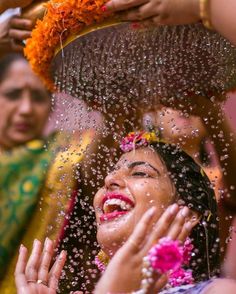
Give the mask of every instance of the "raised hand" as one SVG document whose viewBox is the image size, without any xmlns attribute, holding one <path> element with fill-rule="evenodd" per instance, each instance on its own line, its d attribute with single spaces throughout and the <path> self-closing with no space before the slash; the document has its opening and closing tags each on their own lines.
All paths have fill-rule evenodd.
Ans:
<svg viewBox="0 0 236 294">
<path fill-rule="evenodd" d="M 163 237 L 168 237 L 174 240 L 178 240 L 183 242 L 190 233 L 192 229 L 198 222 L 198 217 L 191 218 L 192 212 L 186 207 L 180 209 L 177 204 L 174 204 L 165 211 L 157 222 L 153 225 L 156 210 L 154 207 L 148 210 L 143 216 L 137 225 L 134 231 L 128 240 L 117 252 L 111 260 L 105 272 L 96 287 L 95 294 L 104 294 L 109 292 L 114 293 L 125 293 L 134 291 L 140 288 L 142 277 L 142 267 L 143 257 L 145 257 L 152 246 L 156 243 Z M 156 275 L 153 283 L 150 287 L 150 293 L 157 293 L 166 284 L 167 280 L 166 275 Z"/>
<path fill-rule="evenodd" d="M 61 275 L 62 270 L 66 260 L 66 252 L 62 251 L 56 260 L 50 271 L 49 270 L 53 255 L 54 252 L 53 243 L 50 239 L 47 238 L 42 251 L 42 245 L 40 241 L 36 240 L 34 242 L 33 249 L 31 254 L 28 259 L 28 250 L 22 244 L 19 251 L 19 255 L 15 271 L 15 281 L 18 294 L 55 294 L 58 286 L 59 279 Z"/>
</svg>

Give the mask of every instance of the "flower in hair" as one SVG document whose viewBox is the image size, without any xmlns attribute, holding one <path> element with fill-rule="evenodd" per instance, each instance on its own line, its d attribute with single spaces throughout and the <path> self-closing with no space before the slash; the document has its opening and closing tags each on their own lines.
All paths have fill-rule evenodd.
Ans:
<svg viewBox="0 0 236 294">
<path fill-rule="evenodd" d="M 149 261 L 151 265 L 154 270 L 163 274 L 171 270 L 175 271 L 180 268 L 183 262 L 183 248 L 180 244 L 179 241 L 175 241 L 169 238 L 166 237 L 159 240 L 158 244 L 154 245 L 151 249 L 148 254 Z"/>
<path fill-rule="evenodd" d="M 145 147 L 149 145 L 151 143 L 160 141 L 160 139 L 159 139 L 154 131 L 152 132 L 138 131 L 140 132 L 133 132 L 129 133 L 126 137 L 122 139 L 120 146 L 121 150 L 124 152 L 128 152 L 140 147 Z"/>
</svg>

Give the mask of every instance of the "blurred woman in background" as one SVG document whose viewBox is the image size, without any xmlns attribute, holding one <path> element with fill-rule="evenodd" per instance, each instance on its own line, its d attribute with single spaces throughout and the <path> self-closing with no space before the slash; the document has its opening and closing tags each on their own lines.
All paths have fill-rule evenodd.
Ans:
<svg viewBox="0 0 236 294">
<path fill-rule="evenodd" d="M 63 233 L 63 228 L 66 223 L 64 218 L 73 205 L 74 197 L 71 197 L 77 186 L 77 182 L 74 177 L 75 165 L 81 161 L 87 145 L 90 141 L 91 135 L 90 131 L 74 135 L 56 132 L 45 138 L 44 130 L 52 109 L 52 102 L 50 94 L 45 88 L 39 79 L 32 71 L 27 61 L 20 55 L 8 55 L 0 61 L 0 191 L 0 293 L 14 293 L 13 284 L 13 274 L 15 263 L 14 257 L 17 252 L 20 242 L 30 245 L 34 238 L 41 240 L 49 235 L 58 241 Z"/>
</svg>

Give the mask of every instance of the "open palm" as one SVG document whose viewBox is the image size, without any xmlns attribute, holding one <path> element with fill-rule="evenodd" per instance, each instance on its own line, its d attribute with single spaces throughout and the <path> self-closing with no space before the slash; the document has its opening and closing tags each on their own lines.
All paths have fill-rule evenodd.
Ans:
<svg viewBox="0 0 236 294">
<path fill-rule="evenodd" d="M 15 281 L 18 294 L 56 294 L 57 289 L 59 280 L 64 264 L 66 260 L 66 252 L 62 251 L 52 267 L 50 271 L 49 270 L 53 255 L 54 252 L 53 243 L 50 239 L 46 239 L 43 250 L 42 252 L 42 246 L 41 241 L 35 240 L 32 252 L 28 260 L 28 252 L 27 248 L 21 245 L 17 264 L 15 272 Z"/>
</svg>

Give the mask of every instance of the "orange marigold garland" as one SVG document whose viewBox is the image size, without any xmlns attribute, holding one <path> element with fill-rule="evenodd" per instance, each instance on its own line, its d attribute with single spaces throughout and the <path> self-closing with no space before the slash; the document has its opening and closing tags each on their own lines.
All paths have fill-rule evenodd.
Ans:
<svg viewBox="0 0 236 294">
<path fill-rule="evenodd" d="M 27 40 L 26 48 L 24 52 L 31 65 L 34 72 L 40 76 L 48 88 L 52 90 L 55 89 L 50 73 L 50 65 L 55 53 L 56 48 L 70 35 L 79 33 L 84 27 L 94 23 L 103 21 L 109 15 L 102 11 L 102 7 L 108 0 L 51 0 L 45 4 L 46 12 L 43 20 L 38 20 L 35 28 L 32 32 L 31 38 Z"/>
</svg>

